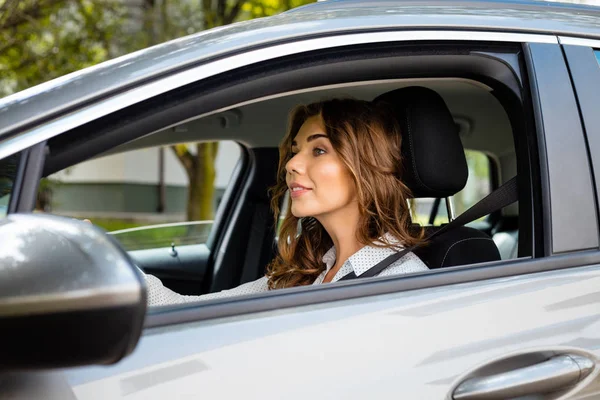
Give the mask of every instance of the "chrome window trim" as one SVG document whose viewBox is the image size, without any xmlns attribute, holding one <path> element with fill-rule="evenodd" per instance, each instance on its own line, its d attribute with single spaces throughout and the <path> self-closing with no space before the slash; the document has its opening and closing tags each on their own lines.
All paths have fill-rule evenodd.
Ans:
<svg viewBox="0 0 600 400">
<path fill-rule="evenodd" d="M 124 108 L 143 101 L 166 92 L 215 75 L 252 64 L 285 56 L 322 49 L 372 43 L 435 40 L 461 40 L 473 42 L 522 42 L 558 44 L 558 38 L 553 35 L 512 33 L 500 32 L 437 30 L 427 31 L 414 30 L 410 31 L 395 31 L 349 34 L 297 41 L 292 45 L 288 43 L 268 47 L 226 57 L 177 73 L 118 94 L 99 102 L 80 109 L 12 137 L 0 141 L 0 159 L 58 135 L 62 133 Z"/>
<path fill-rule="evenodd" d="M 596 39 L 589 39 L 573 37 L 560 36 L 558 39 L 561 45 L 570 45 L 583 46 L 595 48 L 600 49 L 600 40 Z"/>
</svg>

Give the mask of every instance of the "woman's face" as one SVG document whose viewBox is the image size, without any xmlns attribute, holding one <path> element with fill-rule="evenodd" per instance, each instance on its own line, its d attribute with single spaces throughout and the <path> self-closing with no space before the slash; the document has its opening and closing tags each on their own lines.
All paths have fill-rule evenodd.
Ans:
<svg viewBox="0 0 600 400">
<path fill-rule="evenodd" d="M 351 207 L 357 207 L 355 185 L 349 172 L 335 151 L 326 135 L 323 122 L 321 116 L 315 116 L 306 120 L 300 129 L 292 144 L 292 150 L 293 156 L 286 165 L 286 180 L 290 193 L 292 214 L 298 218 L 311 216 L 317 218 L 346 210 Z"/>
</svg>

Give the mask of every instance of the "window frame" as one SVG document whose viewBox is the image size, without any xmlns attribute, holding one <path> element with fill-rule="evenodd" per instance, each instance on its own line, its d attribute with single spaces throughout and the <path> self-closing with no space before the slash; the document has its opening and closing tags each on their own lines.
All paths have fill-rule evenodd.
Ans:
<svg viewBox="0 0 600 400">
<path fill-rule="evenodd" d="M 16 212 L 18 204 L 18 193 L 20 192 L 23 181 L 23 177 L 25 169 L 27 159 L 28 149 L 19 153 L 13 155 L 18 157 L 15 175 L 12 182 L 12 189 L 8 195 L 8 200 L 5 214 L 0 215 L 0 220 L 4 218 L 10 214 Z"/>
<path fill-rule="evenodd" d="M 202 82 L 198 87 L 186 88 L 181 90 L 186 90 L 194 93 L 195 99 L 189 102 L 187 108 L 193 111 L 189 114 L 185 113 L 191 111 L 180 112 L 177 116 L 177 121 L 168 119 L 169 110 L 156 112 L 148 115 L 152 109 L 153 102 L 160 103 L 162 107 L 167 102 L 164 100 L 158 100 L 158 98 L 142 103 L 138 106 L 128 108 L 103 119 L 82 126 L 69 132 L 74 134 L 71 140 L 77 144 L 82 142 L 82 136 L 93 130 L 97 130 L 100 134 L 104 133 L 98 140 L 86 142 L 85 146 L 92 148 L 97 152 L 103 151 L 102 146 L 110 145 L 117 138 L 122 141 L 125 140 L 133 140 L 141 134 L 140 132 L 132 133 L 131 126 L 122 126 L 122 120 L 126 119 L 131 120 L 130 112 L 137 112 L 142 113 L 138 120 L 143 120 L 139 125 L 145 127 L 149 130 L 156 129 L 157 121 L 161 121 L 166 120 L 165 124 L 171 124 L 175 125 L 182 120 L 197 118 L 199 113 L 202 117 L 209 114 L 215 110 L 221 111 L 229 107 L 233 107 L 238 104 L 231 97 L 239 96 L 240 89 L 237 84 L 249 86 L 243 86 L 255 89 L 246 91 L 253 92 L 259 87 L 260 83 L 255 84 L 249 77 L 251 72 L 259 71 L 261 73 L 266 69 L 265 64 L 261 64 L 255 68 L 240 74 L 243 75 L 243 83 L 238 83 L 235 78 L 228 76 L 224 87 L 220 86 L 223 89 L 217 89 L 211 86 L 211 83 Z M 486 73 L 490 74 L 495 73 L 495 78 L 504 83 L 503 79 L 508 79 L 506 92 L 517 93 L 521 93 L 515 80 L 513 84 L 511 80 L 518 79 L 519 74 L 511 75 L 507 76 L 505 71 L 500 72 L 488 69 Z M 70 154 L 80 153 L 82 150 L 80 145 L 73 151 L 68 151 L 68 156 L 61 159 L 61 155 L 54 152 L 54 157 L 59 159 L 51 165 L 49 173 L 67 166 L 79 160 L 73 160 Z M 503 55 L 500 57 L 506 57 L 511 62 L 507 62 L 505 58 L 495 59 L 496 65 L 502 65 L 502 69 L 511 67 L 518 68 L 517 60 Z M 469 41 L 467 43 L 463 43 L 459 46 L 467 47 L 477 54 L 484 50 L 480 46 L 488 46 L 478 41 Z M 397 61 L 409 59 L 406 57 L 399 58 L 392 55 L 388 58 L 395 61 L 392 63 L 388 62 L 387 68 L 392 69 L 396 77 L 398 73 L 398 68 Z M 371 58 L 362 54 L 365 54 L 365 47 L 353 46 L 349 49 L 356 53 L 360 53 L 360 61 Z M 276 90 L 278 86 L 284 80 L 281 78 L 278 85 L 277 80 L 269 79 L 269 83 L 276 89 L 269 88 L 274 93 L 284 93 L 287 91 L 283 89 Z M 452 76 L 453 72 L 449 70 L 447 64 L 434 65 L 438 69 L 434 76 L 443 72 Z M 297 80 L 294 80 L 294 85 L 298 85 L 310 78 L 300 72 Z M 206 96 L 211 96 L 211 107 L 208 108 L 203 96 L 197 97 L 198 90 Z M 412 46 L 422 52 L 422 47 L 418 45 L 418 42 L 412 42 L 407 44 L 401 43 L 400 46 Z M 170 93 L 171 98 L 176 97 L 179 102 L 184 102 L 185 96 L 178 95 L 176 91 Z M 354 79 L 355 70 L 347 67 L 345 71 L 337 70 L 338 74 L 351 72 L 354 80 L 361 80 L 359 79 Z M 466 71 L 461 65 L 458 72 L 454 72 L 459 78 Z M 435 48 L 439 50 L 439 46 L 444 46 L 449 43 L 445 40 L 435 44 Z M 376 76 L 381 78 L 380 73 L 384 67 L 379 63 Z M 511 43 L 502 43 L 503 46 L 513 46 L 514 49 L 517 44 Z M 294 66 L 298 71 L 298 59 L 294 59 Z M 528 236 L 524 235 L 520 235 L 520 240 L 528 240 Z M 354 65 L 344 57 L 344 66 L 349 64 Z M 331 52 L 337 57 L 341 57 L 339 51 Z M 520 249 L 530 249 L 531 245 L 527 246 L 519 246 Z M 494 58 L 488 57 L 482 57 L 478 60 L 488 60 Z M 313 65 L 314 60 L 306 61 L 307 65 Z M 255 98 L 260 99 L 260 89 L 258 94 L 255 94 Z M 87 157 L 93 156 L 94 154 L 87 153 Z M 543 42 L 551 41 L 547 37 Z M 244 103 L 244 100 L 239 99 L 238 102 Z M 285 70 L 285 65 L 279 68 Z M 490 81 L 484 83 L 489 84 L 494 83 Z M 146 135 L 148 131 L 144 131 L 143 134 Z M 136 121 L 133 118 L 132 125 Z M 111 147 L 105 147 L 105 151 Z M 319 86 L 318 84 L 308 86 Z M 405 55 L 406 50 L 401 54 Z M 360 73 L 365 74 L 362 70 Z M 330 83 L 329 79 L 326 83 Z M 494 92 L 502 92 L 498 90 Z M 521 231 L 526 233 L 526 230 Z M 281 73 L 279 75 L 286 75 Z M 381 59 L 376 60 L 381 61 Z"/>
<path fill-rule="evenodd" d="M 594 218 L 595 224 L 590 223 L 590 215 L 597 217 L 596 194 L 590 179 L 591 166 L 586 153 L 586 139 L 579 115 L 578 107 L 561 46 L 536 43 L 528 43 L 523 47 L 529 80 L 531 98 L 535 123 L 540 161 L 541 197 L 534 201 L 541 203 L 543 211 L 543 224 L 545 228 L 543 252 L 546 256 L 583 250 L 598 249 L 599 243 L 597 218 Z M 566 156 L 571 161 L 567 163 L 562 162 Z M 571 135 L 565 141 L 565 131 Z M 575 199 L 570 193 L 578 193 Z M 561 110 L 560 113 L 549 110 Z M 524 187 L 519 190 L 529 190 Z"/>
<path fill-rule="evenodd" d="M 14 185 L 15 188 L 11 195 L 6 215 L 17 213 L 31 212 L 35 206 L 39 181 L 41 179 L 43 167 L 47 150 L 45 140 L 20 152 L 19 164 Z"/>
</svg>

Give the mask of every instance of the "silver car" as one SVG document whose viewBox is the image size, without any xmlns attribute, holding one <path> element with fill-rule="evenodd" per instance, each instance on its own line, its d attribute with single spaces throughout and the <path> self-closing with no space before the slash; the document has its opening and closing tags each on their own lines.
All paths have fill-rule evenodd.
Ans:
<svg viewBox="0 0 600 400">
<path fill-rule="evenodd" d="M 600 137 L 600 8 L 556 3 L 509 1 L 421 2 L 332 0 L 309 5 L 274 17 L 236 24 L 168 42 L 49 82 L 0 100 L 0 210 L 7 209 L 0 220 L 0 399 L 165 399 L 233 398 L 246 399 L 509 399 L 600 399 L 600 256 L 599 245 Z M 447 198 L 415 198 L 413 205 L 433 230 L 453 218 L 516 176 L 519 201 L 468 224 L 469 238 L 449 242 L 441 253 L 425 248 L 420 256 L 431 266 L 426 273 L 358 280 L 147 309 L 144 282 L 135 265 L 182 293 L 201 294 L 227 289 L 260 277 L 272 256 L 275 232 L 266 190 L 272 184 L 288 112 L 294 105 L 329 97 L 349 96 L 368 100 L 405 86 L 425 88 L 439 94 L 450 111 L 469 167 L 470 190 Z M 74 219 L 33 212 L 40 180 L 84 164 L 175 144 L 226 140 L 237 142 L 241 150 L 205 241 L 125 250 L 117 236 Z M 448 174 L 453 170 L 441 161 L 447 152 L 432 141 L 420 157 Z M 81 190 L 79 197 L 91 203 L 96 195 Z M 483 169 L 474 167 L 473 153 L 482 158 Z M 491 250 L 482 253 L 473 243 L 485 243 Z"/>
</svg>

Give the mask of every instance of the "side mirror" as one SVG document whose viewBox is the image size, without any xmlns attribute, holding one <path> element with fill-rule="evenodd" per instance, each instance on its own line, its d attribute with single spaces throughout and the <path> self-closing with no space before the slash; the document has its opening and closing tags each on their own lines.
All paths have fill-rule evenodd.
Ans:
<svg viewBox="0 0 600 400">
<path fill-rule="evenodd" d="M 55 368 L 94 364 L 110 364 L 119 361 L 135 348 L 142 330 L 146 309 L 146 291 L 143 277 L 128 255 L 115 240 L 91 224 L 67 218 L 40 214 L 13 214 L 0 220 L 0 371 L 45 368 Z"/>
</svg>

